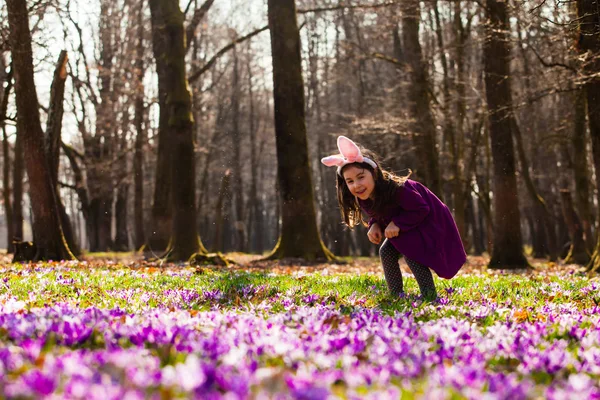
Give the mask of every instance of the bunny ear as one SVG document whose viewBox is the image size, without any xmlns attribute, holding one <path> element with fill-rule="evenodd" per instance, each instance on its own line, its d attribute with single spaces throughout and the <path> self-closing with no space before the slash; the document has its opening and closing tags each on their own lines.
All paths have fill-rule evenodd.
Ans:
<svg viewBox="0 0 600 400">
<path fill-rule="evenodd" d="M 341 154 L 350 162 L 363 162 L 363 157 L 359 148 L 353 141 L 348 138 L 344 136 L 339 136 L 337 142 L 338 148 Z"/>
<path fill-rule="evenodd" d="M 334 166 L 339 166 L 343 165 L 345 161 L 343 157 L 339 155 L 332 155 L 334 156 L 330 156 L 322 158 L 321 161 L 323 164 L 329 167 Z"/>
</svg>

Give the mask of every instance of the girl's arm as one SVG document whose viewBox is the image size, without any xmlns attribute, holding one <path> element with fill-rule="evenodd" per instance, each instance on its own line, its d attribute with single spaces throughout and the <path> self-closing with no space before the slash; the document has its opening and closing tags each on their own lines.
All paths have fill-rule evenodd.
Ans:
<svg viewBox="0 0 600 400">
<path fill-rule="evenodd" d="M 396 199 L 397 203 L 403 210 L 392 217 L 392 222 L 402 231 L 407 231 L 416 227 L 426 218 L 430 211 L 430 207 L 417 190 L 404 184 L 396 193 Z"/>
</svg>

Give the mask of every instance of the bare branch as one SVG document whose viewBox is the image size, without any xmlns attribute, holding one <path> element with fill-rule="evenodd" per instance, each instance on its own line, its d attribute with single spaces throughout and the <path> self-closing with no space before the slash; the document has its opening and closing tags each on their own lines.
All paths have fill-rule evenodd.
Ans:
<svg viewBox="0 0 600 400">
<path fill-rule="evenodd" d="M 542 7 L 546 2 L 546 0 L 542 0 L 542 2 L 536 6 L 532 8 L 529 12 L 529 13 L 533 13 Z"/>
<path fill-rule="evenodd" d="M 380 53 L 372 53 L 371 56 L 373 58 L 380 59 L 391 63 L 399 67 L 407 66 L 406 65 L 406 63 L 399 60 L 393 57 Z"/>
<path fill-rule="evenodd" d="M 84 160 L 84 155 L 79 152 L 72 146 L 65 143 L 61 141 L 61 148 L 66 152 L 68 151 L 71 155 L 77 158 L 83 162 Z"/>
<path fill-rule="evenodd" d="M 189 83 L 191 83 L 198 79 L 201 75 L 211 68 L 214 63 L 224 54 L 231 49 L 236 45 L 243 42 L 260 33 L 264 31 L 269 29 L 269 26 L 267 25 L 248 34 L 248 35 L 241 37 L 224 47 L 220 50 L 203 66 L 198 70 L 191 73 L 188 79 Z"/>
<path fill-rule="evenodd" d="M 194 14 L 190 23 L 186 29 L 186 43 L 190 43 L 192 38 L 195 34 L 195 32 L 199 24 L 206 14 L 214 2 L 216 0 L 206 0 L 201 7 L 195 10 Z M 190 46 L 189 45 L 186 47 L 186 51 L 189 51 Z"/>
<path fill-rule="evenodd" d="M 82 30 L 78 23 L 74 20 L 68 6 L 67 10 L 67 15 L 69 19 L 74 26 L 78 33 L 79 41 L 78 51 L 82 58 L 86 75 L 86 81 L 84 82 L 82 81 L 72 73 L 70 73 L 71 77 L 78 80 L 79 82 L 84 83 L 87 88 L 89 89 L 92 103 L 97 106 L 99 102 L 91 84 L 90 69 L 85 52 L 83 48 L 83 37 Z M 73 71 L 73 68 L 70 69 Z"/>
<path fill-rule="evenodd" d="M 184 17 L 188 15 L 187 14 L 191 6 L 191 5 L 194 0 L 189 0 L 187 5 L 183 14 L 184 14 Z"/>
<path fill-rule="evenodd" d="M 60 181 L 58 182 L 59 186 L 60 186 L 64 188 L 68 188 L 73 190 L 76 191 L 78 190 L 77 186 L 73 185 Z"/>
<path fill-rule="evenodd" d="M 558 67 L 564 68 L 572 72 L 577 72 L 577 69 L 569 65 L 563 63 L 555 62 L 549 62 L 545 61 L 539 53 L 535 50 L 534 46 L 529 45 L 528 47 L 535 55 L 538 59 L 542 65 L 549 68 Z"/>
<path fill-rule="evenodd" d="M 325 7 L 321 7 L 306 9 L 298 9 L 297 12 L 299 14 L 318 12 L 332 11 L 346 9 L 364 9 L 386 7 L 393 6 L 401 4 L 401 1 L 391 1 L 377 4 L 363 4 L 349 5 L 342 3 L 335 6 Z"/>
</svg>

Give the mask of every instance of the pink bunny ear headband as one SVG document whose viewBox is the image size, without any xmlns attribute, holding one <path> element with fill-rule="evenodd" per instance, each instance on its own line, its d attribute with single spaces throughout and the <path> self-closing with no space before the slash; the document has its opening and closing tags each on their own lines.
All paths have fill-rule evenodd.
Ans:
<svg viewBox="0 0 600 400">
<path fill-rule="evenodd" d="M 350 139 L 344 136 L 339 136 L 337 140 L 337 144 L 340 154 L 322 158 L 321 161 L 325 166 L 337 166 L 337 172 L 341 177 L 341 170 L 345 165 L 357 162 L 364 162 L 370 165 L 375 169 L 377 168 L 377 164 L 372 160 L 363 156 L 358 146 Z"/>
</svg>

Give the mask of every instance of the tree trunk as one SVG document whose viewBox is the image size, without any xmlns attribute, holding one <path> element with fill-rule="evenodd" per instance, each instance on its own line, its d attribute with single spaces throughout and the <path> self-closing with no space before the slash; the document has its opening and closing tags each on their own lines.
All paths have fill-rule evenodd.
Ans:
<svg viewBox="0 0 600 400">
<path fill-rule="evenodd" d="M 250 182 L 248 206 L 249 213 L 248 220 L 248 229 L 249 239 L 248 243 L 250 251 L 260 253 L 263 249 L 263 239 L 262 218 L 258 196 L 258 184 L 257 179 L 260 173 L 259 166 L 259 160 L 258 158 L 260 153 L 257 148 L 257 140 L 256 136 L 257 130 L 253 84 L 252 80 L 253 76 L 250 58 L 247 64 L 248 94 L 249 108 L 248 120 L 249 124 L 250 168 L 252 172 L 250 175 Z"/>
<path fill-rule="evenodd" d="M 13 214 L 13 236 L 19 240 L 24 240 L 24 215 L 23 208 L 24 182 L 24 161 L 23 142 L 22 135 L 19 134 L 17 125 L 17 133 L 14 148 L 13 179 L 13 192 L 12 206 Z"/>
<path fill-rule="evenodd" d="M 466 217 L 466 221 L 470 227 L 472 240 L 473 250 L 473 255 L 481 255 L 484 250 L 483 241 L 479 239 L 481 239 L 484 233 L 481 229 L 480 231 L 480 226 L 477 221 L 477 216 L 475 212 L 474 202 L 472 197 L 468 196 L 466 199 L 467 204 L 465 212 Z"/>
<path fill-rule="evenodd" d="M 579 34 L 578 47 L 585 59 L 583 68 L 584 72 L 588 75 L 584 85 L 586 93 L 588 123 L 592 144 L 593 161 L 596 173 L 596 186 L 600 189 L 600 77 L 597 76 L 600 74 L 600 13 L 598 0 L 577 0 L 577 14 L 579 25 Z M 588 269 L 595 272 L 600 266 L 600 235 L 597 235 L 597 241 L 592 258 L 588 265 Z M 600 202 L 600 191 L 598 191 L 598 199 Z"/>
<path fill-rule="evenodd" d="M 442 109 L 444 116 L 444 133 L 445 139 L 450 143 L 451 161 L 451 167 L 453 175 L 452 187 L 453 209 L 455 221 L 465 249 L 469 249 L 468 238 L 466 228 L 466 217 L 465 213 L 467 205 L 466 198 L 465 200 L 463 161 L 464 155 L 464 141 L 462 136 L 463 132 L 456 129 L 453 120 L 453 110 L 450 91 L 450 85 L 451 81 L 448 69 L 448 63 L 446 57 L 446 51 L 437 0 L 434 2 L 433 7 L 436 23 L 436 34 L 443 74 L 443 104 Z"/>
<path fill-rule="evenodd" d="M 463 25 L 462 10 L 462 2 L 457 0 L 454 4 L 454 11 L 453 28 L 455 43 L 455 50 L 456 52 L 454 61 L 456 71 L 454 85 L 456 93 L 456 100 L 454 105 L 456 124 L 456 146 L 463 159 L 458 160 L 458 170 L 462 172 L 463 186 L 462 198 L 469 204 L 471 204 L 471 209 L 474 211 L 471 193 L 471 183 L 475 170 L 478 153 L 478 149 L 480 141 L 483 135 L 481 129 L 484 119 L 481 119 L 481 124 L 474 124 L 475 129 L 472 130 L 471 139 L 471 147 L 470 158 L 468 167 L 463 170 L 466 132 L 465 127 L 465 123 L 467 115 L 467 104 L 466 91 L 468 76 L 466 60 L 467 60 L 466 50 L 471 31 L 471 23 L 472 17 L 468 17 L 467 24 Z M 473 224 L 471 240 L 474 243 L 477 239 L 476 234 L 477 228 Z M 467 235 L 467 239 L 463 237 L 463 243 L 467 250 L 469 239 Z M 471 222 L 475 225 L 475 218 L 471 218 Z M 475 251 L 484 252 L 481 247 Z M 465 223 L 465 232 L 469 230 Z M 466 223 L 467 217 L 464 218 Z"/>
<path fill-rule="evenodd" d="M 115 209 L 116 230 L 113 248 L 117 251 L 129 251 L 128 214 L 129 182 L 129 176 L 127 159 L 128 145 L 126 133 L 130 122 L 127 102 L 124 107 L 121 124 L 122 125 L 119 152 L 119 157 L 116 162 L 118 166 L 117 185 L 117 191 Z"/>
<path fill-rule="evenodd" d="M 527 209 L 532 216 L 533 225 L 532 236 L 533 258 L 544 258 L 548 255 L 549 243 L 546 226 L 545 217 L 542 208 L 534 204 L 533 204 Z"/>
<path fill-rule="evenodd" d="M 50 168 L 53 184 L 57 186 L 59 169 L 62 120 L 64 111 L 63 106 L 64 94 L 66 78 L 67 74 L 66 69 L 68 58 L 67 53 L 64 49 L 60 54 L 57 62 L 51 89 L 51 93 L 47 124 L 46 125 L 46 134 L 45 138 L 46 152 Z"/>
<path fill-rule="evenodd" d="M 356 60 L 356 58 L 350 49 L 346 58 L 345 56 L 344 63 L 350 70 L 351 78 L 344 85 L 345 89 L 344 102 L 340 105 L 344 111 L 357 113 L 359 117 L 363 116 L 365 91 L 364 88 L 364 81 L 362 75 L 362 61 Z M 351 42 L 357 42 L 361 40 L 358 25 L 354 26 L 356 32 L 353 35 L 352 24 L 354 17 L 354 10 L 351 8 L 347 10 L 343 8 L 341 12 L 342 24 L 346 41 Z M 358 85 L 358 89 L 354 88 Z"/>
<path fill-rule="evenodd" d="M 144 87 L 143 82 L 145 73 L 144 64 L 144 26 L 143 21 L 144 1 L 142 0 L 139 3 L 137 26 L 137 40 L 135 65 L 136 77 L 135 100 L 135 108 L 134 123 L 136 131 L 134 161 L 133 159 L 134 179 L 134 244 L 135 250 L 140 250 L 146 241 L 144 226 L 144 171 L 143 167 L 144 163 L 144 144 L 146 140 L 146 134 L 143 123 L 144 119 Z"/>
<path fill-rule="evenodd" d="M 56 190 L 53 186 L 50 168 L 44 149 L 44 136 L 40 122 L 39 105 L 34 80 L 31 40 L 26 2 L 18 0 L 7 0 L 7 5 L 10 30 L 9 39 L 11 47 L 15 77 L 15 88 L 17 111 L 17 124 L 18 134 L 22 137 L 23 143 L 26 167 L 29 180 L 31 205 L 34 217 L 33 225 L 34 237 L 37 247 L 37 251 L 34 260 L 50 259 L 55 260 L 64 260 L 73 258 L 62 232 L 56 198 Z"/>
<path fill-rule="evenodd" d="M 45 149 L 49 164 L 52 181 L 52 185 L 56 191 L 56 200 L 62 229 L 69 248 L 74 256 L 78 256 L 80 251 L 73 232 L 73 228 L 59 193 L 58 186 L 58 176 L 60 156 L 60 150 L 62 127 L 62 120 L 64 112 L 64 93 L 67 74 L 66 70 L 68 58 L 67 53 L 64 49 L 59 56 L 56 66 L 51 87 L 49 110 L 46 127 L 45 144 Z"/>
<path fill-rule="evenodd" d="M 518 123 L 516 113 L 512 113 L 513 132 L 516 143 L 521 171 L 521 175 L 525 184 L 527 192 L 531 200 L 537 216 L 536 220 L 541 229 L 545 231 L 545 240 L 546 244 L 543 248 L 544 252 L 548 255 L 550 261 L 556 261 L 559 255 L 558 240 L 555 227 L 555 219 L 550 210 L 545 200 L 538 189 L 540 185 L 536 183 L 531 174 L 538 169 L 536 167 L 535 157 L 532 156 L 530 165 L 521 133 L 521 124 Z M 523 66 L 523 75 L 522 79 L 527 105 L 524 109 L 525 115 L 534 115 L 535 111 L 533 101 L 533 91 L 531 87 L 531 75 L 528 58 L 523 45 L 522 32 L 519 16 L 519 8 L 516 8 L 518 45 L 522 60 Z M 536 135 L 537 131 L 535 124 L 536 118 L 528 119 L 528 123 L 525 124 L 525 136 L 530 139 L 530 143 L 538 143 Z"/>
<path fill-rule="evenodd" d="M 418 0 L 405 0 L 402 4 L 402 29 L 404 55 L 410 69 L 409 99 L 410 103 L 409 109 L 412 122 L 412 133 L 417 155 L 416 175 L 422 177 L 424 182 L 438 197 L 443 198 L 442 183 L 439 167 L 438 152 L 436 145 L 436 134 L 435 123 L 430 105 L 428 69 L 423 57 L 419 40 L 420 6 Z"/>
<path fill-rule="evenodd" d="M 191 94 L 189 90 L 185 67 L 186 44 L 185 40 L 184 17 L 177 3 L 167 0 L 150 0 L 153 27 L 168 45 L 164 47 L 164 52 L 154 54 L 157 64 L 164 60 L 164 88 L 166 88 L 166 101 L 170 147 L 172 220 L 172 234 L 169 252 L 169 259 L 173 260 L 186 261 L 195 253 L 206 252 L 200 241 L 196 221 L 195 191 L 196 181 L 196 174 L 193 135 L 194 122 L 191 109 Z"/>
<path fill-rule="evenodd" d="M 486 40 L 483 44 L 486 95 L 488 106 L 493 161 L 494 183 L 494 244 L 489 267 L 494 268 L 523 268 L 529 265 L 523 251 L 514 156 L 512 124 L 512 99 L 510 81 L 510 64 L 509 29 L 507 5 L 504 1 L 494 0 L 486 0 Z"/>
<path fill-rule="evenodd" d="M 296 17 L 296 9 L 294 0 L 268 0 L 268 16 L 271 35 L 271 44 L 273 69 L 275 125 L 279 190 L 282 208 L 282 225 L 279 240 L 269 258 L 278 259 L 288 257 L 296 257 L 309 260 L 322 259 L 332 259 L 333 255 L 322 243 L 317 227 L 311 173 L 309 162 L 304 109 L 304 89 L 301 65 L 299 32 Z"/>
<path fill-rule="evenodd" d="M 90 216 L 90 204 L 88 192 L 85 186 L 83 172 L 77 161 L 78 154 L 72 147 L 67 145 L 63 142 L 61 142 L 61 146 L 68 160 L 75 179 L 75 189 L 81 204 L 81 210 L 85 221 L 87 221 Z M 86 229 L 88 225 L 86 222 Z"/>
<path fill-rule="evenodd" d="M 476 177 L 477 185 L 484 190 L 479 190 L 478 197 L 478 206 L 481 216 L 485 216 L 485 225 L 486 239 L 485 248 L 488 254 L 492 255 L 494 242 L 493 239 L 493 217 L 491 207 L 490 191 L 487 177 L 479 175 Z M 485 231 L 482 223 L 481 227 L 481 231 Z"/>
<path fill-rule="evenodd" d="M 121 182 L 118 187 L 117 196 L 115 207 L 116 230 L 116 234 L 113 247 L 115 251 L 129 251 L 129 238 L 127 225 L 128 217 L 128 207 L 127 209 L 129 185 L 125 182 Z"/>
<path fill-rule="evenodd" d="M 116 171 L 113 161 L 116 132 L 115 109 L 115 97 L 118 92 L 114 87 L 119 85 L 118 79 L 113 79 L 115 72 L 114 59 L 116 51 L 114 22 L 111 18 L 113 10 L 110 2 L 100 2 L 100 9 L 99 44 L 100 48 L 99 69 L 99 93 L 100 101 L 96 106 L 95 134 L 84 137 L 84 147 L 87 183 L 90 202 L 89 218 L 86 222 L 86 229 L 88 234 L 90 251 L 95 252 L 109 250 L 112 246 L 112 238 L 111 229 L 113 216 L 114 180 L 113 171 Z"/>
<path fill-rule="evenodd" d="M 167 105 L 167 79 L 166 75 L 167 67 L 166 60 L 158 56 L 165 54 L 169 45 L 168 38 L 165 34 L 162 22 L 164 18 L 162 9 L 156 5 L 156 1 L 150 3 L 153 14 L 152 19 L 152 42 L 153 50 L 156 60 L 156 67 L 158 78 L 158 93 L 159 115 L 158 138 L 155 181 L 151 217 L 151 227 L 148 239 L 148 247 L 155 252 L 166 250 L 168 246 L 172 230 L 171 175 L 171 133 L 169 129 L 169 111 Z"/>
<path fill-rule="evenodd" d="M 106 251 L 112 247 L 111 226 L 112 226 L 113 184 L 112 171 L 113 167 L 109 157 L 112 152 L 112 145 L 107 142 L 113 141 L 109 137 L 110 124 L 97 122 L 96 135 L 87 139 L 85 146 L 85 161 L 86 165 L 89 199 L 88 219 L 86 221 L 86 228 L 89 244 L 89 250 L 93 252 Z M 107 106 L 101 106 L 100 115 L 108 113 Z M 99 117 L 101 119 L 107 118 L 106 115 Z"/>
<path fill-rule="evenodd" d="M 542 227 L 545 231 L 545 235 L 547 240 L 547 249 L 550 261 L 556 261 L 558 258 L 558 247 L 555 229 L 554 218 L 549 209 L 544 199 L 539 193 L 534 183 L 529 171 L 529 165 L 523 144 L 521 132 L 514 115 L 512 115 L 512 126 L 514 137 L 517 143 L 517 147 L 521 169 L 521 173 L 528 193 L 534 206 L 537 210 L 535 215 L 539 215 Z"/>
<path fill-rule="evenodd" d="M 577 207 L 582 223 L 586 245 L 589 251 L 593 251 L 594 244 L 592 230 L 592 223 L 593 219 L 590 202 L 590 188 L 589 180 L 590 174 L 588 170 L 588 161 L 586 145 L 586 91 L 582 89 L 577 91 L 574 95 L 575 98 L 574 103 L 575 114 L 574 129 L 572 141 L 573 150 L 575 157 L 573 157 L 573 167 L 575 186 L 575 194 Z"/>
<path fill-rule="evenodd" d="M 242 183 L 241 152 L 241 141 L 242 139 L 240 129 L 240 104 L 241 90 L 239 64 L 237 51 L 237 47 L 234 47 L 233 52 L 234 63 L 232 84 L 231 105 L 232 118 L 231 135 L 233 151 L 232 157 L 233 173 L 233 192 L 235 208 L 235 216 L 233 224 L 235 235 L 235 242 L 236 250 L 244 252 L 247 250 L 246 230 L 244 212 L 244 200 Z"/>
<path fill-rule="evenodd" d="M 12 243 L 14 236 L 14 227 L 12 201 L 11 197 L 10 176 L 11 169 L 10 156 L 10 151 L 8 139 L 8 135 L 6 130 L 5 121 L 7 110 L 8 100 L 13 83 L 12 78 L 12 66 L 9 73 L 5 75 L 5 70 L 4 57 L 0 55 L 0 80 L 1 87 L 6 80 L 7 85 L 0 93 L 0 129 L 3 135 L 2 149 L 3 155 L 3 199 L 5 211 L 7 230 L 7 241 L 6 246 L 8 253 L 12 253 L 13 248 Z"/>
<path fill-rule="evenodd" d="M 206 144 L 207 152 L 204 159 L 204 164 L 202 169 L 202 176 L 200 180 L 200 194 L 197 212 L 199 218 L 204 221 L 207 216 L 211 213 L 210 211 L 206 212 L 205 206 L 208 205 L 209 181 L 209 173 L 211 169 L 211 164 L 214 151 L 214 140 L 219 136 L 220 132 L 216 126 L 214 132 L 211 133 Z M 219 105 L 217 113 L 217 121 L 220 120 L 222 106 Z"/>
<path fill-rule="evenodd" d="M 587 250 L 583 237 L 584 232 L 583 227 L 577 214 L 574 207 L 570 191 L 566 189 L 560 190 L 563 215 L 568 228 L 571 244 L 567 257 L 565 257 L 564 262 L 567 263 L 587 264 L 590 260 L 590 255 Z"/>
<path fill-rule="evenodd" d="M 213 245 L 213 250 L 219 252 L 224 250 L 224 242 L 225 224 L 229 222 L 229 208 L 230 204 L 227 200 L 230 195 L 230 186 L 231 174 L 229 168 L 223 176 L 220 187 L 218 200 L 216 206 L 215 215 L 216 215 Z"/>
</svg>

